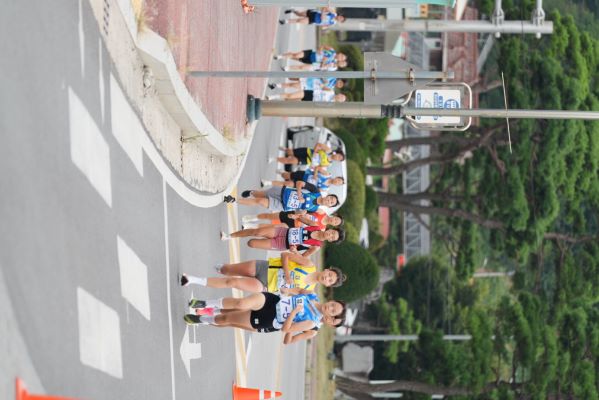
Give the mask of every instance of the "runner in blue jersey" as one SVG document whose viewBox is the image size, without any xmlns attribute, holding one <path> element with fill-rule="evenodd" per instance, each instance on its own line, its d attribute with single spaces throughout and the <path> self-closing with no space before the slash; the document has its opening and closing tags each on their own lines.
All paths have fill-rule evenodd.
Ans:
<svg viewBox="0 0 599 400">
<path fill-rule="evenodd" d="M 279 24 L 313 24 L 321 27 L 325 29 L 331 26 L 345 21 L 345 17 L 337 13 L 326 7 L 319 10 L 310 9 L 305 11 L 287 10 L 284 12 L 287 14 L 294 13 L 298 18 L 285 20 L 283 19 L 279 20 Z"/>
<path fill-rule="evenodd" d="M 333 300 L 321 304 L 316 294 L 303 293 L 293 296 L 280 296 L 266 292 L 249 295 L 244 298 L 223 298 L 208 300 L 191 299 L 188 305 L 196 310 L 196 314 L 188 314 L 184 316 L 184 321 L 190 325 L 201 324 L 222 327 L 235 327 L 254 332 L 271 332 L 279 330 L 285 332 L 284 343 L 288 344 L 311 338 L 315 336 L 319 327 L 324 323 L 331 326 L 341 326 L 345 317 L 345 303 Z M 206 307 L 212 309 L 211 315 L 200 315 Z"/>
<path fill-rule="evenodd" d="M 224 201 L 229 203 L 237 201 L 242 205 L 259 206 L 266 208 L 272 211 L 282 211 L 305 210 L 309 212 L 313 212 L 319 209 L 319 207 L 334 207 L 339 204 L 339 198 L 335 195 L 322 195 L 316 188 L 315 192 L 304 189 L 305 184 L 302 182 L 296 182 L 296 188 L 284 187 L 272 187 L 266 191 L 252 190 L 247 190 L 242 193 L 242 199 L 237 199 L 231 196 L 226 196 Z"/>
</svg>

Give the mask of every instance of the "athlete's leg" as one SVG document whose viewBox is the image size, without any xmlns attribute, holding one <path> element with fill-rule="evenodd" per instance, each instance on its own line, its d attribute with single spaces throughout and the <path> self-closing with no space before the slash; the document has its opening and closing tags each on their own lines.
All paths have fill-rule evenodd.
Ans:
<svg viewBox="0 0 599 400">
<path fill-rule="evenodd" d="M 253 310 L 259 310 L 264 306 L 266 299 L 265 295 L 261 293 L 257 293 L 250 295 L 243 298 L 236 298 L 230 297 L 222 299 L 222 309 L 232 309 L 240 311 Z"/>
<path fill-rule="evenodd" d="M 236 276 L 255 277 L 256 273 L 256 261 L 254 260 L 244 262 L 232 264 L 224 264 L 221 268 L 221 274 L 231 276 Z"/>
<path fill-rule="evenodd" d="M 231 234 L 232 237 L 247 237 L 256 236 L 266 238 L 274 238 L 276 231 L 274 227 L 268 226 L 269 227 L 261 228 L 241 230 Z"/>
<path fill-rule="evenodd" d="M 248 241 L 248 246 L 252 248 L 267 250 L 272 250 L 271 239 L 250 239 L 252 240 Z"/>
<path fill-rule="evenodd" d="M 207 284 L 206 286 L 214 288 L 232 288 L 237 289 L 248 292 L 253 292 L 257 293 L 262 292 L 264 288 L 262 283 L 257 279 L 253 277 L 224 277 L 222 278 L 207 278 Z"/>
<path fill-rule="evenodd" d="M 271 181 L 271 186 L 273 186 L 284 187 L 282 186 L 292 187 L 294 186 L 294 182 L 292 181 L 287 180 L 285 181 Z"/>
<path fill-rule="evenodd" d="M 266 208 L 268 208 L 268 199 L 266 198 L 239 198 L 235 201 L 238 203 L 242 205 L 253 206 L 260 206 Z"/>
<path fill-rule="evenodd" d="M 299 160 L 295 157 L 293 156 L 289 156 L 291 157 L 281 157 L 277 158 L 278 162 L 280 162 L 283 164 L 298 164 Z"/>
<path fill-rule="evenodd" d="M 227 313 L 216 316 L 214 321 L 216 326 L 222 326 L 237 327 L 245 330 L 252 331 L 256 331 L 251 327 L 250 319 L 251 311 L 237 311 L 235 312 Z"/>
<path fill-rule="evenodd" d="M 288 19 L 286 22 L 286 23 L 291 24 L 309 24 L 309 19 L 306 17 L 299 17 L 301 18 L 292 19 Z"/>
<path fill-rule="evenodd" d="M 279 213 L 262 213 L 257 215 L 258 219 L 277 220 L 279 219 Z"/>
</svg>

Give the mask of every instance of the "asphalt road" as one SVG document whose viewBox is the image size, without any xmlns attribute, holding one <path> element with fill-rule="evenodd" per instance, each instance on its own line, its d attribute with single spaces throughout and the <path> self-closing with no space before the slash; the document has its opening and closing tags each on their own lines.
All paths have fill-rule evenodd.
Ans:
<svg viewBox="0 0 599 400">
<path fill-rule="evenodd" d="M 218 231 L 228 227 L 226 206 L 204 209 L 192 207 L 165 184 L 160 171 L 143 153 L 138 136 L 122 137 L 117 116 L 126 111 L 113 109 L 113 99 L 120 95 L 110 60 L 100 38 L 98 26 L 86 1 L 4 1 L 0 18 L 0 130 L 3 141 L 0 151 L 0 265 L 5 294 L 1 332 L 3 347 L 14 349 L 8 362 L 1 362 L 0 391 L 11 399 L 14 375 L 24 376 L 31 388 L 52 394 L 89 399 L 229 399 L 230 386 L 237 373 L 233 330 L 201 327 L 187 329 L 181 318 L 192 290 L 178 288 L 177 274 L 182 271 L 211 276 L 214 264 L 229 258 L 228 244 L 218 241 Z M 278 342 L 252 338 L 248 366 L 248 384 L 273 378 L 260 368 L 279 371 L 280 389 L 287 392 L 285 399 L 303 398 L 303 346 L 288 348 L 277 359 Z M 275 165 L 267 165 L 267 154 L 276 151 L 286 121 L 266 119 L 259 124 L 240 187 L 256 186 L 262 173 L 274 174 Z M 222 290 L 201 289 L 201 297 L 223 296 Z M 265 256 L 249 252 L 242 243 L 241 259 Z M 278 46 L 289 44 L 290 36 L 280 35 Z M 201 357 L 189 360 L 188 372 L 185 358 L 198 356 L 201 342 Z M 286 362 L 295 367 L 279 368 L 277 362 Z"/>
</svg>

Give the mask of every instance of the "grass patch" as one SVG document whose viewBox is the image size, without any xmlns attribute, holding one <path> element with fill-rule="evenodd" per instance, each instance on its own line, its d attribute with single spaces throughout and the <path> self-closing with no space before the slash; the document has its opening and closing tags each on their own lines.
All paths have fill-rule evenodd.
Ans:
<svg viewBox="0 0 599 400">
<path fill-rule="evenodd" d="M 322 399 L 325 400 L 334 398 L 334 394 L 336 389 L 334 381 L 329 378 L 330 374 L 335 367 L 335 361 L 327 359 L 328 353 L 332 350 L 334 343 L 334 330 L 328 327 L 322 329 L 316 337 L 316 371 L 313 371 L 316 375 L 315 389 L 314 393 L 318 393 L 318 399 Z"/>
</svg>

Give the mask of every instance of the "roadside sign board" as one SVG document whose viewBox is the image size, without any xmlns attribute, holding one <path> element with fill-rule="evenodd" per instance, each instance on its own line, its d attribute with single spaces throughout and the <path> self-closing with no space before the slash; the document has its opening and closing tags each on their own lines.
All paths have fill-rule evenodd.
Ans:
<svg viewBox="0 0 599 400">
<path fill-rule="evenodd" d="M 415 91 L 415 108 L 426 108 L 453 109 L 461 107 L 461 91 L 452 89 L 424 89 Z M 427 124 L 442 125 L 461 124 L 461 117 L 420 116 L 415 116 L 415 120 L 419 123 Z"/>
</svg>

